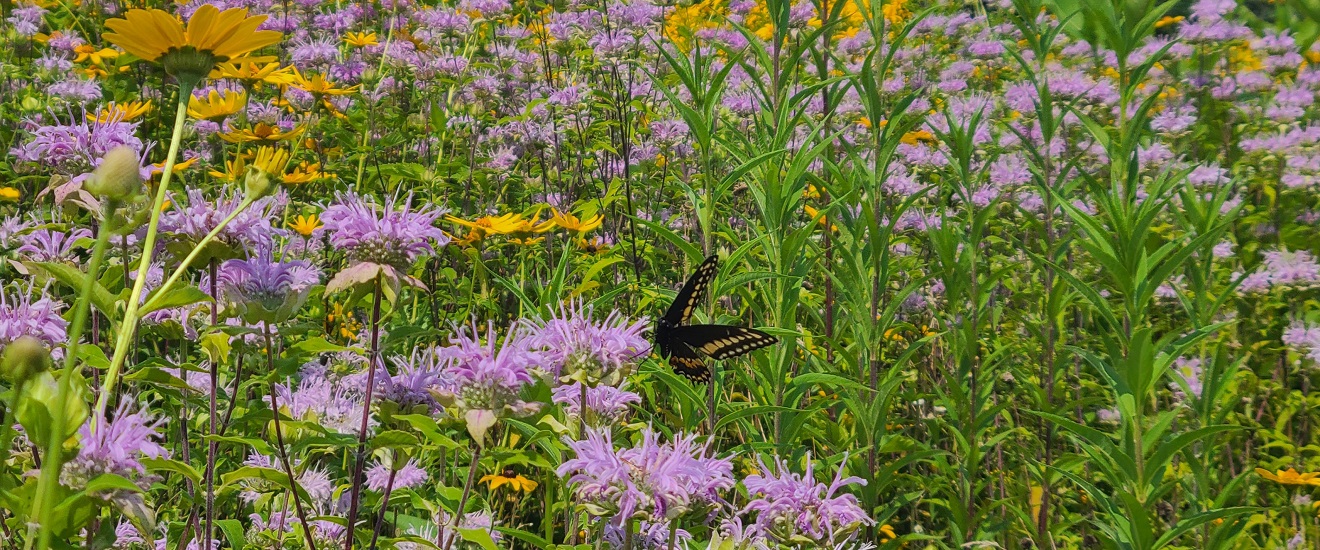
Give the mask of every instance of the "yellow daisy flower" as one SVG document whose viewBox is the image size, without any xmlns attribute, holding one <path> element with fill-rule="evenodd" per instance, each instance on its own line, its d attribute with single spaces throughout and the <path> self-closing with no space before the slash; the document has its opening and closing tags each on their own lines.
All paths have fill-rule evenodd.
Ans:
<svg viewBox="0 0 1320 550">
<path fill-rule="evenodd" d="M 328 176 L 320 171 L 320 163 L 309 163 L 306 161 L 302 161 L 295 167 L 286 174 L 283 179 L 284 183 L 294 185 L 307 183 L 318 180 L 327 178 Z"/>
<path fill-rule="evenodd" d="M 512 468 L 506 468 L 499 474 L 489 474 L 480 479 L 480 483 L 487 483 L 490 491 L 494 491 L 502 486 L 507 485 L 516 492 L 520 491 L 528 493 L 536 489 L 539 484 L 517 473 Z"/>
<path fill-rule="evenodd" d="M 296 138 L 302 134 L 304 128 L 300 126 L 288 131 L 283 131 L 278 127 L 263 123 L 259 123 L 252 127 L 237 129 L 227 133 L 219 134 L 222 139 L 231 143 L 248 143 L 252 142 L 269 145 L 281 141 L 290 140 Z"/>
<path fill-rule="evenodd" d="M 317 215 L 313 214 L 305 216 L 301 215 L 296 216 L 294 220 L 288 223 L 288 227 L 304 237 L 309 237 L 313 234 L 315 230 L 323 226 Z"/>
<path fill-rule="evenodd" d="M 373 32 L 362 33 L 354 32 L 348 32 L 344 38 L 344 42 L 350 46 L 359 48 L 374 45 L 378 45 L 377 34 Z"/>
<path fill-rule="evenodd" d="M 130 122 L 137 119 L 151 111 L 153 104 L 149 101 L 144 102 L 136 101 L 132 101 L 124 103 L 113 103 L 102 109 L 94 115 L 88 112 L 86 116 L 89 121 L 103 124 L 112 121 Z"/>
<path fill-rule="evenodd" d="M 916 130 L 908 132 L 902 136 L 901 140 L 902 144 L 915 145 L 921 142 L 934 144 L 936 140 L 932 132 L 925 130 Z"/>
<path fill-rule="evenodd" d="M 208 174 L 225 182 L 233 182 L 241 180 L 246 175 L 246 160 L 240 155 L 233 159 L 224 161 L 224 171 L 213 170 L 208 170 Z"/>
<path fill-rule="evenodd" d="M 204 100 L 194 96 L 190 100 L 187 110 L 189 116 L 196 119 L 207 120 L 218 123 L 225 118 L 241 111 L 247 103 L 247 96 L 245 92 L 228 90 L 221 92 L 212 89 Z"/>
<path fill-rule="evenodd" d="M 200 157 L 192 157 L 180 162 L 176 162 L 172 170 L 173 173 L 177 174 L 195 165 L 199 162 Z M 164 173 L 164 161 L 152 164 L 151 169 L 151 173 L 154 175 Z"/>
<path fill-rule="evenodd" d="M 1277 470 L 1273 473 L 1261 468 L 1254 469 L 1261 477 L 1274 482 L 1286 485 L 1301 485 L 1320 486 L 1320 473 L 1313 472 L 1309 473 L 1299 473 L 1293 467 L 1286 470 Z"/>
<path fill-rule="evenodd" d="M 553 209 L 552 223 L 563 229 L 580 233 L 586 233 L 601 226 L 604 218 L 597 214 L 585 220 L 581 220 L 572 214 L 561 213 Z"/>
<path fill-rule="evenodd" d="M 475 241 L 487 235 L 512 235 L 526 233 L 536 233 L 545 232 L 553 226 L 550 222 L 541 223 L 524 219 L 521 214 L 512 213 L 499 216 L 485 216 L 472 221 L 468 221 L 452 216 L 446 216 L 446 220 L 468 228 L 475 234 Z"/>
<path fill-rule="evenodd" d="M 337 84 L 327 79 L 322 74 L 315 74 L 310 78 L 305 77 L 299 72 L 295 68 L 293 72 L 294 79 L 292 86 L 315 95 L 330 96 L 345 95 L 350 94 L 356 91 L 357 85 L 352 86 L 348 88 L 339 88 Z"/>
<path fill-rule="evenodd" d="M 16 202 L 21 197 L 21 193 L 17 188 L 5 186 L 7 187 L 0 187 L 0 202 Z"/>
<path fill-rule="evenodd" d="M 223 78 L 236 79 L 242 81 L 247 85 L 256 88 L 262 83 L 274 85 L 291 85 L 295 81 L 292 71 L 293 67 L 283 67 L 277 62 L 260 64 L 251 62 L 237 64 L 231 63 L 222 64 L 210 74 L 210 78 Z"/>
<path fill-rule="evenodd" d="M 252 166 L 262 171 L 282 177 L 285 172 L 285 168 L 292 155 L 288 150 L 266 146 L 258 147 Z"/>
<path fill-rule="evenodd" d="M 611 244 L 600 236 L 595 236 L 589 239 L 583 238 L 578 240 L 578 247 L 589 254 L 598 254 L 606 251 L 610 248 Z"/>
<path fill-rule="evenodd" d="M 103 34 L 107 41 L 144 60 L 161 63 L 168 73 L 199 81 L 220 63 L 241 63 L 256 59 L 248 54 L 281 41 L 282 35 L 279 31 L 257 30 L 267 17 L 263 15 L 249 17 L 246 8 L 233 8 L 222 11 L 210 4 L 204 4 L 193 13 L 186 26 L 174 14 L 158 9 L 130 9 L 123 18 L 111 19 L 104 24 L 111 32 Z"/>
<path fill-rule="evenodd" d="M 83 44 L 75 48 L 74 52 L 76 55 L 74 62 L 81 63 L 89 62 L 95 65 L 102 65 L 106 61 L 115 59 L 119 56 L 119 52 L 111 48 L 103 48 L 98 50 L 93 46 L 89 44 Z"/>
</svg>

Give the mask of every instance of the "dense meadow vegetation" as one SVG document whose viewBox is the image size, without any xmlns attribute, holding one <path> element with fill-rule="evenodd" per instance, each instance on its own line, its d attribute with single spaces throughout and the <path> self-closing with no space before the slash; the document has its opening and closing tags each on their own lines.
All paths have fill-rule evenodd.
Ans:
<svg viewBox="0 0 1320 550">
<path fill-rule="evenodd" d="M 1320 351 L 1320 1 L 1020 0 L 529 0 L 0 0 L 0 549 L 225 549 L 784 548 L 1320 548 L 1320 394 L 1312 392 Z M 680 321 L 753 327 L 779 342 L 735 357 L 680 358 L 652 343 L 676 296 Z M 691 295 L 679 288 L 713 254 L 719 271 Z"/>
</svg>

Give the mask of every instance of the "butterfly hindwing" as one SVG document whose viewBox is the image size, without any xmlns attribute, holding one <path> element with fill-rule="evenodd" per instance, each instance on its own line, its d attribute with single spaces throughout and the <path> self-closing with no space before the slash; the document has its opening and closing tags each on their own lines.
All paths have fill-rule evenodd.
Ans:
<svg viewBox="0 0 1320 550">
<path fill-rule="evenodd" d="M 777 343 L 777 338 L 759 330 L 728 325 L 689 325 L 672 328 L 673 340 L 677 341 L 678 347 L 687 346 L 715 360 L 723 360 L 743 355 L 752 351 Z"/>
<path fill-rule="evenodd" d="M 664 319 L 672 328 L 687 323 L 715 276 L 718 268 L 718 255 L 711 255 L 698 267 L 696 271 L 685 283 L 676 296 L 673 302 L 665 314 Z"/>
<path fill-rule="evenodd" d="M 675 372 L 687 378 L 694 383 L 707 383 L 710 379 L 710 371 L 699 354 L 685 343 L 681 342 L 674 342 L 670 347 L 668 359 L 670 365 Z"/>
</svg>

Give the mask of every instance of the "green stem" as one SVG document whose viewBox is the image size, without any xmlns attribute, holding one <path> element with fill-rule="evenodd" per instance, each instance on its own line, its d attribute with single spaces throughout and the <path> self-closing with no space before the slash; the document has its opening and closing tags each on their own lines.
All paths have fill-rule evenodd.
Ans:
<svg viewBox="0 0 1320 550">
<path fill-rule="evenodd" d="M 154 197 L 149 223 L 135 280 L 126 305 L 125 315 L 116 340 L 114 354 L 98 397 L 95 418 L 102 418 L 120 371 L 123 367 L 136 329 L 141 299 L 158 234 L 159 222 L 181 141 L 188 101 L 195 82 L 180 80 L 179 97 L 169 150 L 163 170 L 162 179 Z M 94 421 L 93 430 L 97 427 Z"/>
<path fill-rule="evenodd" d="M 216 236 L 227 227 L 229 223 L 256 201 L 252 196 L 245 196 L 237 207 L 202 239 L 194 247 L 166 281 L 155 292 L 152 298 L 142 307 L 149 312 L 156 306 L 170 288 L 179 281 L 185 272 Z"/>
<path fill-rule="evenodd" d="M 68 342 L 63 369 L 59 380 L 56 401 L 50 409 L 52 431 L 39 477 L 33 509 L 39 521 L 38 549 L 49 548 L 53 534 L 50 510 L 63 461 L 63 445 L 67 435 L 65 431 L 68 408 L 66 404 L 72 397 L 72 379 L 76 369 L 79 344 L 89 313 L 90 297 L 109 244 L 110 229 L 105 225 L 113 216 L 114 203 L 107 203 L 105 210 L 105 223 L 100 227 L 88 268 L 87 276 L 84 280 L 74 309 L 72 322 L 68 334 Z M 27 544 L 31 544 L 32 540 L 29 536 Z"/>
</svg>

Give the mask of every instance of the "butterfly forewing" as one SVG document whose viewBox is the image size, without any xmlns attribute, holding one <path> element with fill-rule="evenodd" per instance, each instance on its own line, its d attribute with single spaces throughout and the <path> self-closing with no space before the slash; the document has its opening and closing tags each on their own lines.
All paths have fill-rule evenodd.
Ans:
<svg viewBox="0 0 1320 550">
<path fill-rule="evenodd" d="M 672 328 L 687 323 L 715 276 L 717 271 L 718 255 L 712 255 L 701 264 L 680 290 L 663 318 Z"/>
<path fill-rule="evenodd" d="M 740 356 L 755 350 L 777 343 L 777 338 L 759 330 L 727 325 L 691 325 L 673 328 L 674 340 L 690 347 L 713 359 L 722 360 Z"/>
</svg>

